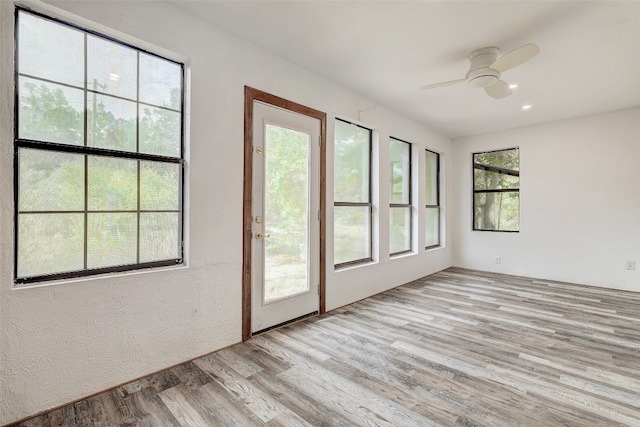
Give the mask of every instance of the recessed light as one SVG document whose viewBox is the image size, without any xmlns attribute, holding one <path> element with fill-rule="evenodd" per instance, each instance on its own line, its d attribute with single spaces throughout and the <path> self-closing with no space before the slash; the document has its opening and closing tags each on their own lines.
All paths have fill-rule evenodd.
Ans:
<svg viewBox="0 0 640 427">
<path fill-rule="evenodd" d="M 518 86 L 518 84 L 510 84 L 509 87 L 511 89 L 516 89 Z"/>
<path fill-rule="evenodd" d="M 109 79 L 113 81 L 118 81 L 120 77 L 119 75 L 114 73 L 110 73 L 109 75 Z"/>
<path fill-rule="evenodd" d="M 530 110 L 532 107 L 532 105 L 528 104 L 526 104 L 522 106 L 522 109 L 525 110 Z"/>
</svg>

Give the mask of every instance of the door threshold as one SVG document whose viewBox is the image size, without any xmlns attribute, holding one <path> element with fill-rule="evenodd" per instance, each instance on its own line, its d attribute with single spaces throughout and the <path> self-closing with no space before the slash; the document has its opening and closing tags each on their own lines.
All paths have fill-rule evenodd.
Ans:
<svg viewBox="0 0 640 427">
<path fill-rule="evenodd" d="M 308 318 L 313 317 L 318 315 L 318 311 L 314 311 L 314 312 L 309 313 L 290 320 L 280 323 L 264 329 L 260 330 L 256 332 L 252 333 L 252 336 L 258 335 L 269 331 L 275 329 L 279 328 L 283 326 L 287 325 L 304 320 Z"/>
</svg>

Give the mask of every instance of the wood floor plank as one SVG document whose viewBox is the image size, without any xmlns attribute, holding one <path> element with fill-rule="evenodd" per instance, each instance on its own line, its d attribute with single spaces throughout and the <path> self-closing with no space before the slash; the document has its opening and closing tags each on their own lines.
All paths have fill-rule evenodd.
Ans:
<svg viewBox="0 0 640 427">
<path fill-rule="evenodd" d="M 283 405 L 275 398 L 252 386 L 251 382 L 247 380 L 242 376 L 234 375 L 234 371 L 220 359 L 213 357 L 207 357 L 198 360 L 196 363 L 203 361 L 207 365 L 200 365 L 203 369 L 207 369 L 211 372 L 215 372 L 215 381 L 222 385 L 226 390 L 240 398 L 251 412 L 262 421 L 266 423 L 279 416 L 285 419 L 295 420 L 300 426 L 311 425 Z"/>
<path fill-rule="evenodd" d="M 306 383 L 287 383 L 283 381 L 277 376 L 268 377 L 264 376 L 256 376 L 250 379 L 253 384 L 264 392 L 277 397 L 278 401 L 297 414 L 310 424 L 316 426 L 350 425 L 348 420 L 336 413 L 331 411 L 317 400 L 313 395 L 309 397 L 305 395 L 305 391 L 309 389 Z M 286 421 L 276 417 L 268 423 L 276 425 Z"/>
<path fill-rule="evenodd" d="M 193 391 L 192 392 L 194 399 L 199 402 L 201 406 L 208 408 L 210 410 L 209 415 L 212 419 L 211 426 L 263 426 L 267 424 L 263 422 L 252 412 L 248 411 L 241 399 L 238 396 L 230 395 L 226 389 L 216 382 L 211 382 Z"/>
<path fill-rule="evenodd" d="M 184 427 L 195 426 L 202 426 L 207 425 L 206 417 L 204 417 L 191 404 L 187 398 L 188 390 L 182 389 L 188 387 L 177 386 L 163 391 L 159 395 L 160 398 L 178 422 L 180 426 Z"/>
<path fill-rule="evenodd" d="M 324 426 L 397 426 L 556 427 L 640 426 L 640 294 L 545 280 L 452 268 L 327 313 L 257 335 L 248 341 L 20 423 L 15 427 L 90 426 L 269 426 L 273 427 Z"/>
</svg>

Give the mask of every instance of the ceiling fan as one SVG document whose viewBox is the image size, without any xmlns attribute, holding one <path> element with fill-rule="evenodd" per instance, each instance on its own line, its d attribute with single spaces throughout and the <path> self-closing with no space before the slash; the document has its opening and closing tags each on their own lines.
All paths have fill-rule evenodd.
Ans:
<svg viewBox="0 0 640 427">
<path fill-rule="evenodd" d="M 507 53 L 499 57 L 499 49 L 495 47 L 487 47 L 476 50 L 467 56 L 470 62 L 470 67 L 465 78 L 461 79 L 438 83 L 425 86 L 422 89 L 430 89 L 452 85 L 464 82 L 467 82 L 469 86 L 477 88 L 484 88 L 487 94 L 496 99 L 504 98 L 511 95 L 512 91 L 508 84 L 499 78 L 503 72 L 525 63 L 534 57 L 539 53 L 539 48 L 534 44 L 526 44 Z"/>
</svg>

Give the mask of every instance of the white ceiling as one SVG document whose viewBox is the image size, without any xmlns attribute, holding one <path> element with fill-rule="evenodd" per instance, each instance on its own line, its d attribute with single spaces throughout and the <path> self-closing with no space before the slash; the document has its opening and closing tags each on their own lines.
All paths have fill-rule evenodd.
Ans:
<svg viewBox="0 0 640 427">
<path fill-rule="evenodd" d="M 196 1 L 180 0 L 175 4 L 292 62 L 298 64 L 371 99 L 377 103 L 414 119 L 452 138 L 626 108 L 640 105 L 640 1 L 269 1 Z M 526 64 L 505 72 L 501 79 L 520 85 L 510 97 L 498 100 L 492 99 L 481 90 L 462 84 L 430 90 L 420 90 L 426 84 L 463 78 L 468 68 L 467 54 L 476 49 L 487 46 L 498 46 L 503 54 L 526 43 L 536 43 L 540 48 L 540 54 Z M 527 103 L 534 107 L 525 112 L 520 108 Z"/>
</svg>

